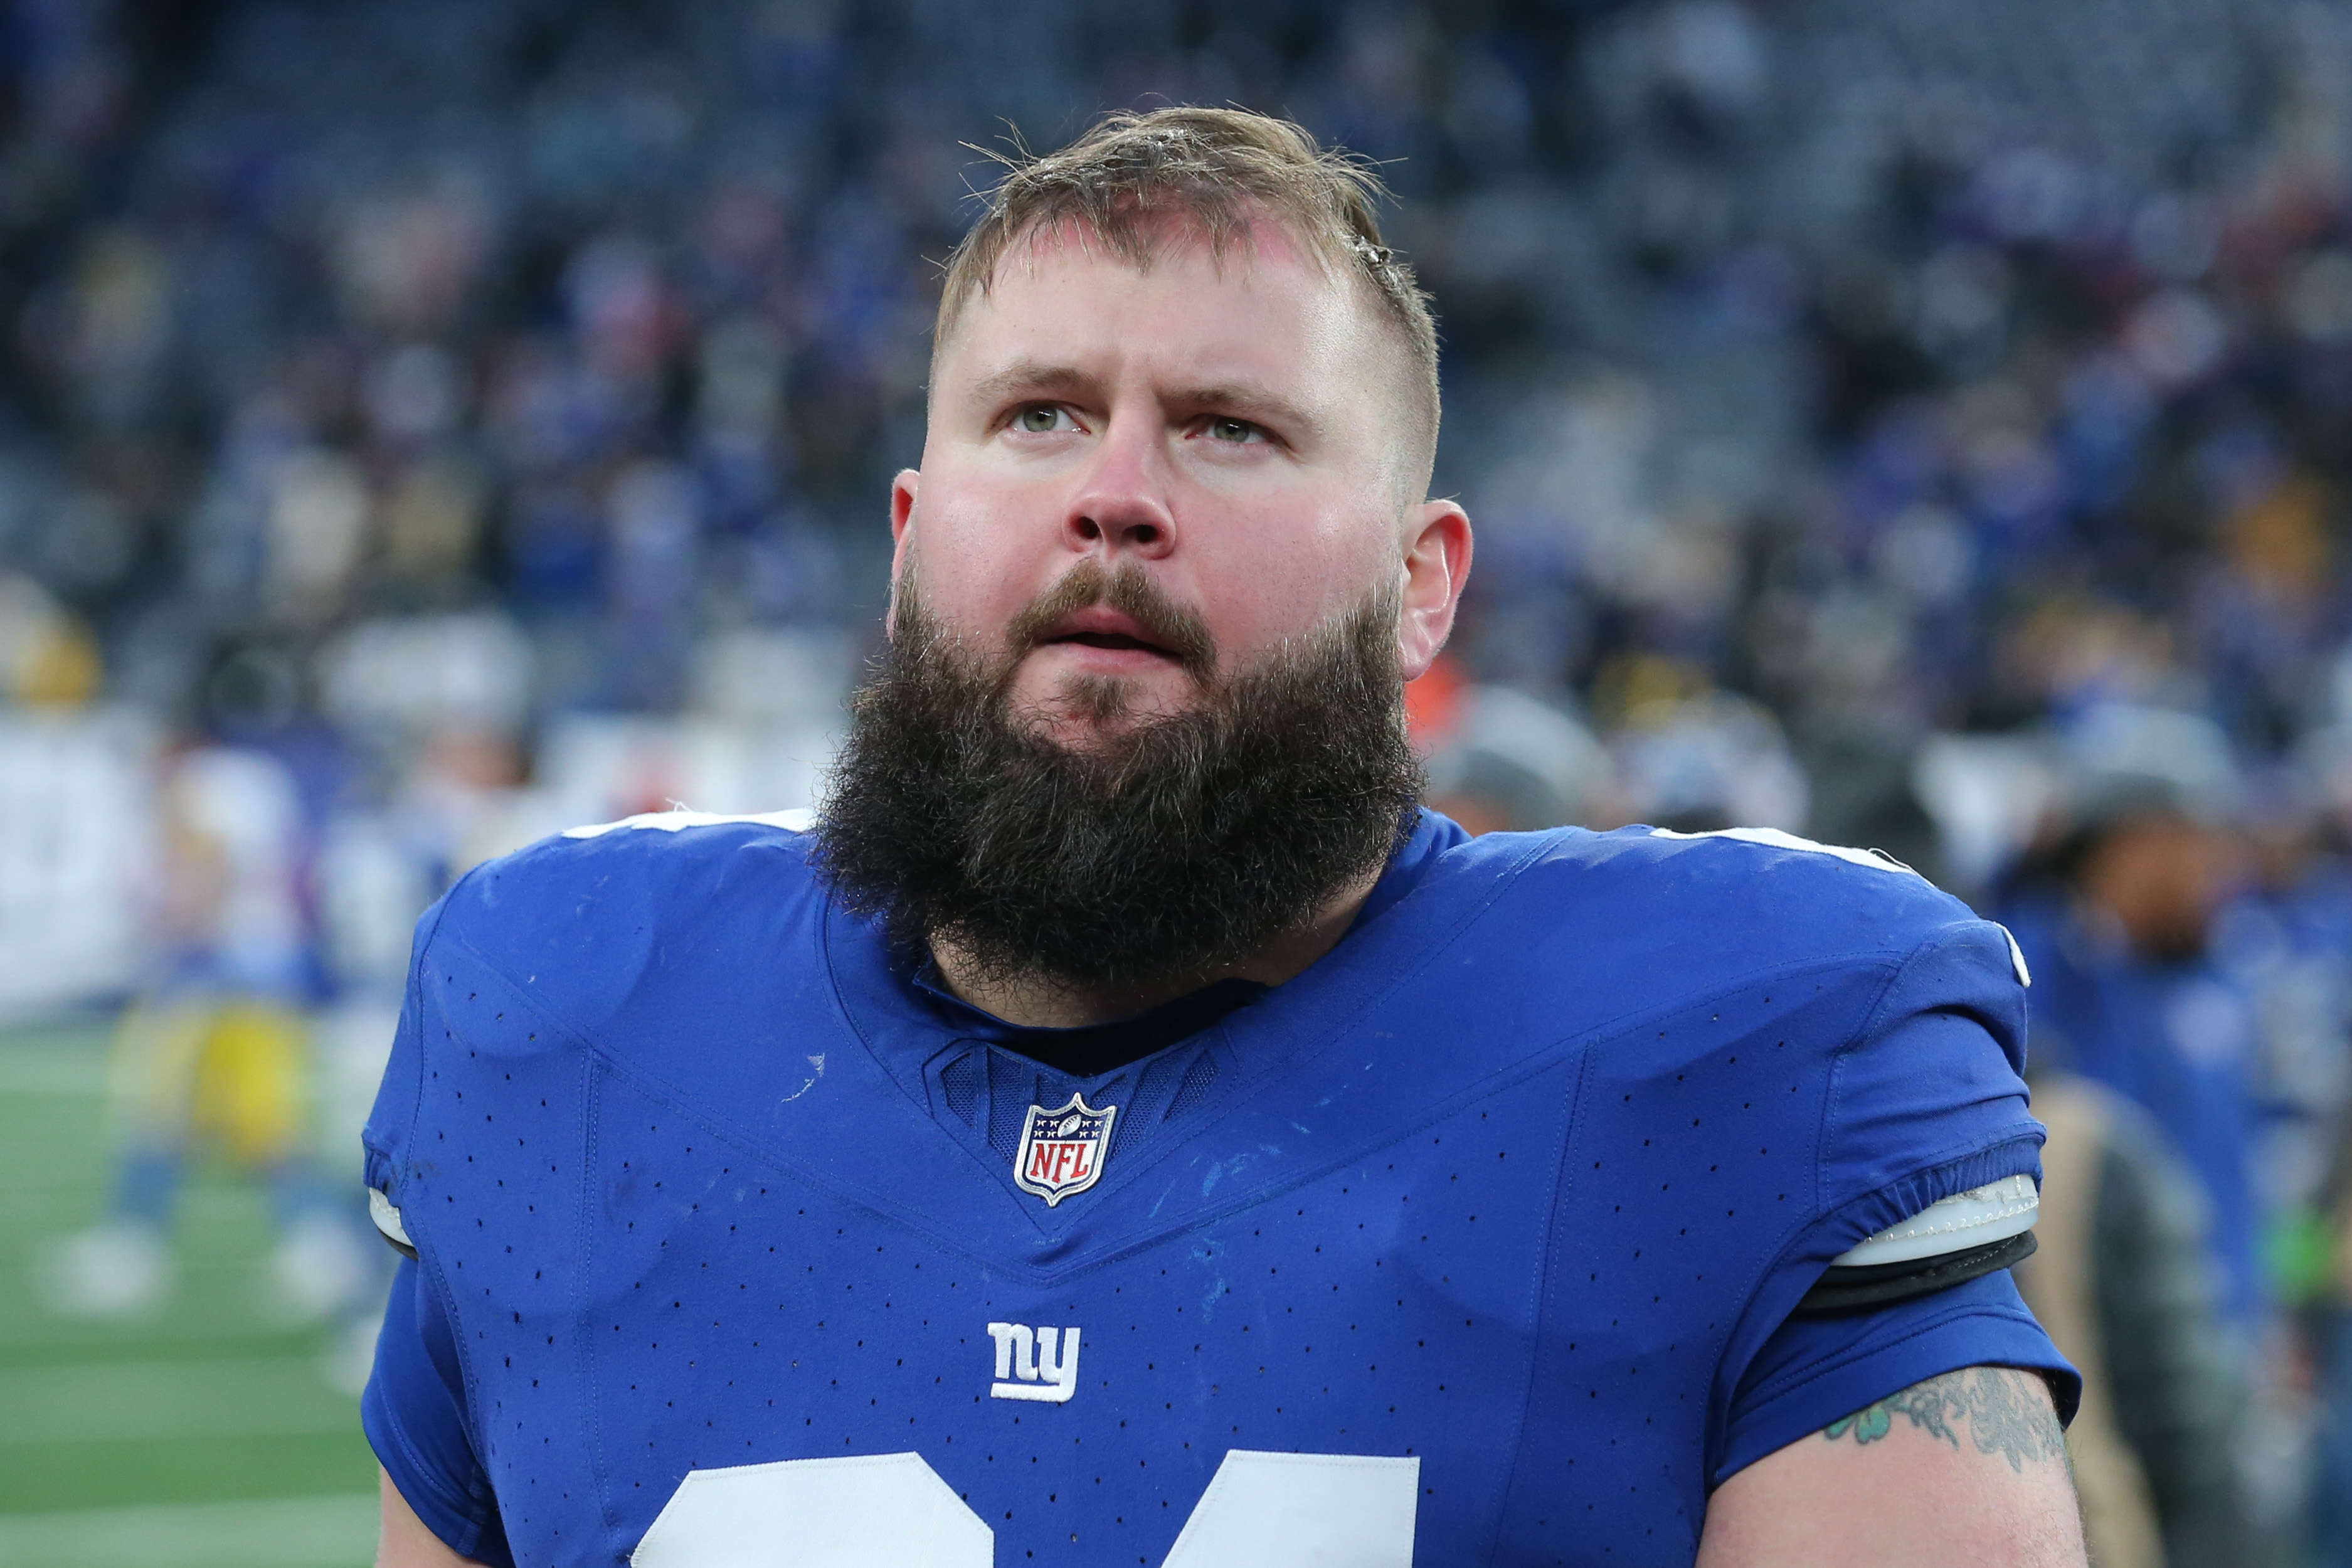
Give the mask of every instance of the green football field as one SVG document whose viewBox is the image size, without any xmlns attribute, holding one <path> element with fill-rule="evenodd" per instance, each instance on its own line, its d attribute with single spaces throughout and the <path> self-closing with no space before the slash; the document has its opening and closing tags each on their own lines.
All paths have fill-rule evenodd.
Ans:
<svg viewBox="0 0 2352 1568">
<path fill-rule="evenodd" d="M 356 1400 L 334 1388 L 320 1366 L 330 1331 L 286 1327 L 274 1317 L 262 1268 L 273 1238 L 263 1194 L 227 1172 L 197 1172 L 184 1193 L 177 1240 L 178 1283 L 166 1306 L 131 1324 L 63 1321 L 44 1309 L 33 1272 L 47 1246 L 100 1216 L 110 1172 L 104 1125 L 105 1027 L 89 1025 L 0 1032 L 0 1568 L 358 1568 L 373 1561 L 374 1465 L 358 1426 Z"/>
</svg>

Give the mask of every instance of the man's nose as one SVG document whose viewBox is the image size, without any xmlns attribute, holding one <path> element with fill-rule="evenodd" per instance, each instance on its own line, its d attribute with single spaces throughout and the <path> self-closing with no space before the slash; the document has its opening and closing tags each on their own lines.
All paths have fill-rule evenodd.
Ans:
<svg viewBox="0 0 2352 1568">
<path fill-rule="evenodd" d="M 1171 467 L 1157 420 L 1133 418 L 1113 421 L 1071 501 L 1065 525 L 1074 549 L 1084 552 L 1107 544 L 1112 552 L 1128 552 L 1149 558 L 1165 557 L 1175 546 L 1176 537 L 1171 498 Z"/>
</svg>

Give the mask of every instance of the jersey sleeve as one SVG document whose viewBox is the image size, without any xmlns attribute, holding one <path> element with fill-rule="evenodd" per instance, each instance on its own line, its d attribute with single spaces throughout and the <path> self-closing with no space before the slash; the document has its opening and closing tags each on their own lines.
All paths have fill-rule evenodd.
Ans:
<svg viewBox="0 0 2352 1568">
<path fill-rule="evenodd" d="M 2049 1377 L 2062 1420 L 2071 1420 L 2081 1382 L 2025 1307 L 2006 1268 L 1885 1305 L 1820 1316 L 1795 1310 L 1835 1259 L 1944 1201 L 2022 1174 L 2039 1182 L 2042 1128 L 2029 1114 L 2022 1072 L 2026 976 L 2000 927 L 1963 920 L 1929 935 L 1895 970 L 1860 1027 L 1829 1064 L 1833 1081 L 1821 1129 L 1816 1223 L 1785 1249 L 1753 1293 L 1720 1371 L 1725 1422 L 1710 1452 L 1710 1485 L 1803 1436 L 1927 1378 L 1980 1363 L 2032 1368 Z"/>
<path fill-rule="evenodd" d="M 463 1376 L 449 1323 L 424 1270 L 414 1259 L 404 1259 L 396 1272 L 374 1363 L 362 1403 L 362 1427 L 376 1456 L 404 1500 L 433 1533 L 461 1557 L 496 1568 L 514 1568 L 489 1479 L 479 1461 L 467 1417 Z"/>
<path fill-rule="evenodd" d="M 413 1511 L 452 1552 L 492 1568 L 513 1568 L 493 1489 L 470 1425 L 464 1366 L 448 1312 L 403 1223 L 400 1170 L 414 1127 L 424 1071 L 420 968 L 446 906 L 446 899 L 427 911 L 418 923 L 407 994 L 382 1084 L 362 1134 L 366 1182 L 376 1225 L 404 1255 L 395 1274 L 361 1410 L 362 1429 L 383 1468 Z"/>
<path fill-rule="evenodd" d="M 2027 1309 L 2006 1269 L 1882 1309 L 1832 1317 L 1790 1317 L 1752 1361 L 1733 1402 L 1721 1458 L 1708 1481 L 1718 1486 L 1734 1472 L 1883 1398 L 1927 1379 L 1978 1364 L 2021 1367 L 2042 1373 L 2052 1384 L 2063 1420 L 2071 1418 L 2081 1382 Z"/>
</svg>

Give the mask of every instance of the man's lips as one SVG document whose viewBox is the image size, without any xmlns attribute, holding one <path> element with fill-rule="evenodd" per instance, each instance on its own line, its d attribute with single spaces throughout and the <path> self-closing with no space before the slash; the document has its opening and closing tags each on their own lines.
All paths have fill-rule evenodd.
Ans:
<svg viewBox="0 0 2352 1568">
<path fill-rule="evenodd" d="M 1007 628 L 1007 644 L 1017 658 L 1051 649 L 1049 663 L 1073 673 L 1149 677 L 1151 671 L 1170 664 L 1204 681 L 1214 668 L 1214 641 L 1199 614 L 1166 597 L 1135 563 L 1125 563 L 1113 573 L 1091 559 L 1081 561 L 1013 617 Z"/>
<path fill-rule="evenodd" d="M 1064 616 L 1054 622 L 1034 646 L 1077 646 L 1118 653 L 1143 654 L 1172 661 L 1180 656 L 1158 640 L 1136 618 L 1107 606 L 1098 605 Z"/>
</svg>

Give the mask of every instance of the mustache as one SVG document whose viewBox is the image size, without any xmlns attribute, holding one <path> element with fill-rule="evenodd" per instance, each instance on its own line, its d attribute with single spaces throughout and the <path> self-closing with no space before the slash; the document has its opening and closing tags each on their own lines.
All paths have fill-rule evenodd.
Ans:
<svg viewBox="0 0 2352 1568">
<path fill-rule="evenodd" d="M 1170 653 L 1194 679 L 1205 681 L 1216 667 L 1214 638 L 1201 614 L 1171 599 L 1141 568 L 1129 562 L 1109 572 L 1092 559 L 1083 561 L 1014 616 L 1007 629 L 1009 661 L 1016 662 L 1053 635 L 1055 624 L 1076 613 L 1103 604 L 1134 620 L 1150 641 Z"/>
</svg>

